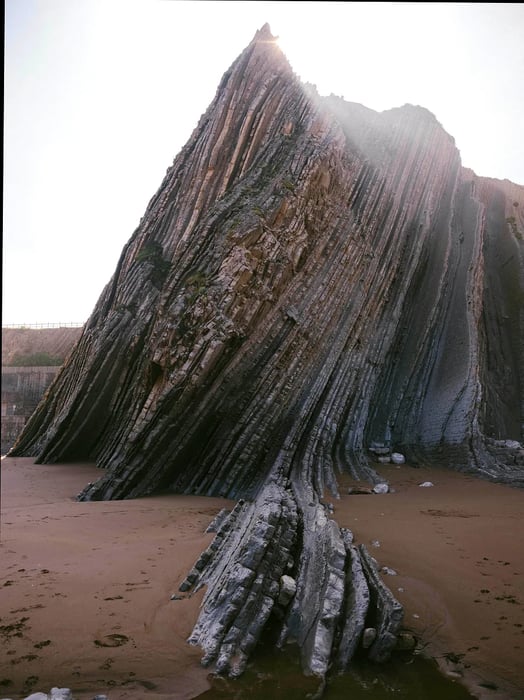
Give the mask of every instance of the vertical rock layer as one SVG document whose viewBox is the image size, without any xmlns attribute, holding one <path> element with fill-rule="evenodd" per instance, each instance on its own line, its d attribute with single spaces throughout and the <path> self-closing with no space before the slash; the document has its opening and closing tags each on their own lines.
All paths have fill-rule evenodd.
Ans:
<svg viewBox="0 0 524 700">
<path fill-rule="evenodd" d="M 323 677 L 331 662 L 345 668 L 370 620 L 378 634 L 368 653 L 378 661 L 388 656 L 403 616 L 397 602 L 377 588 L 371 561 L 332 520 L 318 500 L 326 487 L 335 492 L 338 470 L 375 482 L 378 478 L 364 448 L 375 440 L 423 460 L 439 458 L 455 468 L 473 470 L 495 479 L 523 484 L 522 453 L 517 441 L 522 438 L 524 187 L 482 178 L 463 168 L 454 142 L 430 113 L 413 105 L 378 113 L 335 97 L 322 98 L 295 77 L 266 25 L 223 77 L 215 98 L 171 168 L 128 244 L 69 361 L 11 453 L 33 455 L 41 462 L 91 458 L 107 471 L 81 493 L 82 500 L 135 497 L 161 489 L 244 498 L 220 529 L 214 545 L 195 566 L 183 588 L 208 583 L 206 602 L 192 638 L 221 669 L 239 673 L 271 613 L 280 620 L 281 638 L 298 640 L 305 668 Z M 283 606 L 282 579 L 290 574 L 297 584 L 290 602 Z"/>
</svg>

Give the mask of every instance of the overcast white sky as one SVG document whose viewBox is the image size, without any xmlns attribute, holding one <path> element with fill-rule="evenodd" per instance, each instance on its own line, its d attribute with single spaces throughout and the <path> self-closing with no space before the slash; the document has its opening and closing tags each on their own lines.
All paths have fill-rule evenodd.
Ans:
<svg viewBox="0 0 524 700">
<path fill-rule="evenodd" d="M 316 84 L 320 94 L 334 93 L 379 111 L 411 102 L 429 108 L 457 142 L 464 164 L 483 175 L 524 183 L 524 4 L 302 2 L 142 0 L 6 0 L 5 45 L 3 292 L 2 324 L 86 321 L 115 267 L 122 247 L 133 232 L 169 166 L 213 98 L 220 78 L 262 25 L 269 22 L 293 68 L 302 79 Z"/>
</svg>

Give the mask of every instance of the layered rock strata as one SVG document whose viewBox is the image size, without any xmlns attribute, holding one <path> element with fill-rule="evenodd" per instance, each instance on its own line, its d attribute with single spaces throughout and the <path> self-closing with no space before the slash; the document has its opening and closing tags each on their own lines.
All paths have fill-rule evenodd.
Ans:
<svg viewBox="0 0 524 700">
<path fill-rule="evenodd" d="M 182 588 L 208 584 L 205 604 L 191 639 L 220 670 L 238 674 L 270 618 L 278 622 L 281 642 L 291 638 L 300 645 L 304 669 L 323 677 L 332 663 L 345 669 L 369 625 L 376 631 L 367 653 L 376 660 L 387 658 L 402 620 L 399 604 L 380 585 L 372 564 L 320 502 L 325 488 L 337 493 L 337 472 L 345 471 L 373 483 L 381 482 L 366 447 L 378 443 L 419 461 L 439 459 L 454 467 L 515 484 L 524 484 L 522 449 L 524 187 L 477 177 L 462 167 L 454 142 L 428 110 L 407 105 L 381 114 L 335 97 L 323 98 L 296 78 L 266 25 L 225 74 L 212 103 L 173 164 L 127 245 L 71 357 L 11 453 L 35 456 L 39 462 L 93 458 L 106 472 L 78 496 L 82 499 L 130 498 L 165 489 L 243 499 L 218 528 L 216 541 L 195 566 Z M 294 579 L 295 591 L 285 606 L 282 578 Z"/>
</svg>

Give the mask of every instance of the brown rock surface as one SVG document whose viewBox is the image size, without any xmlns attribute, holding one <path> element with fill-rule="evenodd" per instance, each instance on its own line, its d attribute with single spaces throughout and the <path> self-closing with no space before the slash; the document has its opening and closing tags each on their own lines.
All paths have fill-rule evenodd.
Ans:
<svg viewBox="0 0 524 700">
<path fill-rule="evenodd" d="M 107 473 L 82 491 L 82 500 L 131 498 L 163 489 L 245 499 L 234 513 L 235 523 L 216 544 L 217 552 L 191 574 L 190 584 L 208 583 L 206 601 L 192 638 L 222 670 L 238 674 L 276 605 L 282 573 L 291 574 L 297 583 L 295 598 L 281 615 L 281 640 L 297 640 L 305 669 L 322 676 L 337 653 L 339 630 L 346 627 L 347 572 L 354 549 L 335 521 L 328 518 L 319 500 L 325 486 L 337 494 L 337 472 L 373 482 L 382 481 L 368 460 L 366 445 L 378 441 L 424 463 L 437 457 L 457 469 L 474 471 L 494 480 L 523 484 L 522 451 L 516 441 L 522 438 L 524 187 L 481 178 L 462 168 L 454 142 L 428 110 L 407 105 L 380 114 L 337 98 L 322 98 L 298 81 L 265 25 L 224 76 L 214 100 L 171 167 L 131 239 L 65 367 L 15 445 L 13 455 L 31 455 L 44 462 L 94 458 Z M 395 620 L 376 642 L 386 659 L 400 616 L 381 612 L 383 619 Z"/>
</svg>

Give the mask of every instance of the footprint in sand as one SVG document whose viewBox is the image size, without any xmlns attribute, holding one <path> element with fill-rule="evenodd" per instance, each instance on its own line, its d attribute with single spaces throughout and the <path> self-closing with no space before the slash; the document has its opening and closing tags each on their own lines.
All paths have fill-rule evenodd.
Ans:
<svg viewBox="0 0 524 700">
<path fill-rule="evenodd" d="M 141 685 L 148 690 L 155 690 L 158 686 L 154 683 L 150 681 L 144 680 L 136 680 L 136 684 L 137 683 Z"/>
<path fill-rule="evenodd" d="M 27 612 L 33 609 L 40 609 L 45 607 L 44 605 L 40 604 L 31 605 L 31 606 L 15 609 L 10 611 L 11 614 L 16 614 L 22 612 Z"/>
<path fill-rule="evenodd" d="M 0 634 L 4 639 L 8 641 L 13 637 L 22 638 L 24 634 L 30 627 L 26 623 L 31 619 L 28 617 L 22 617 L 16 622 L 5 625 L 0 625 Z"/>
<path fill-rule="evenodd" d="M 118 634 L 112 634 L 104 636 L 101 640 L 97 639 L 94 642 L 95 646 L 102 647 L 116 647 L 121 646 L 128 643 L 130 640 L 126 635 Z"/>
<path fill-rule="evenodd" d="M 50 645 L 52 643 L 51 640 L 45 640 L 34 644 L 34 647 L 38 649 L 40 649 Z"/>
<path fill-rule="evenodd" d="M 16 659 L 12 659 L 10 663 L 13 665 L 15 665 L 19 664 L 23 662 L 30 662 L 38 659 L 39 657 L 35 654 L 27 654 L 23 656 Z"/>
<path fill-rule="evenodd" d="M 39 680 L 39 676 L 32 675 L 27 677 L 24 684 L 25 688 L 29 690 L 37 684 Z"/>
</svg>

